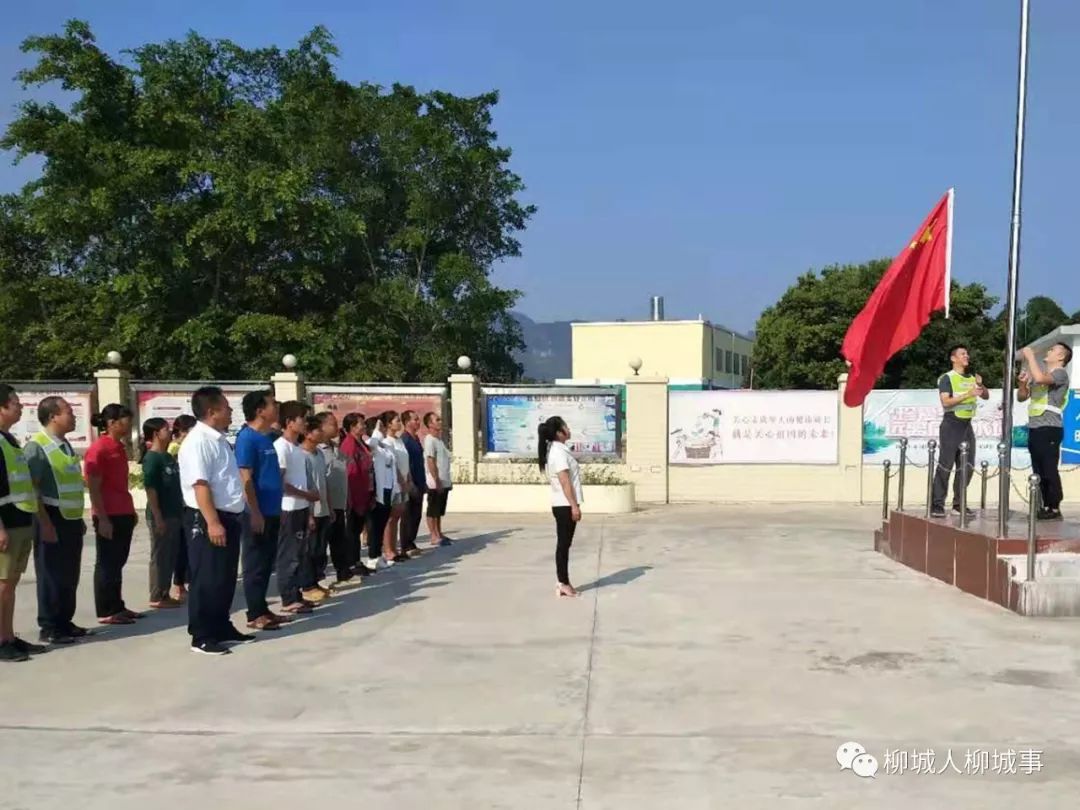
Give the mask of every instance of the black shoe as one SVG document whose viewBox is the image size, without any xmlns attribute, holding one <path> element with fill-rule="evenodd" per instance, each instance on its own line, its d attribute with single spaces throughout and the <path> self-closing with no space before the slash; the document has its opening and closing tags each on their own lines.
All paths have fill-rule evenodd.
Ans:
<svg viewBox="0 0 1080 810">
<path fill-rule="evenodd" d="M 398 554 L 393 557 L 393 563 L 399 563 L 408 562 L 412 559 L 405 554 Z"/>
<path fill-rule="evenodd" d="M 74 639 L 78 639 L 94 635 L 95 631 L 72 624 L 67 629 L 66 634 Z"/>
<path fill-rule="evenodd" d="M 934 507 L 931 509 L 930 516 L 933 518 L 946 518 L 946 513 L 944 507 Z"/>
<path fill-rule="evenodd" d="M 0 643 L 0 662 L 22 662 L 27 661 L 31 658 L 28 654 L 20 650 L 11 642 Z"/>
<path fill-rule="evenodd" d="M 1042 521 L 1052 520 L 1056 519 L 1054 511 L 1044 507 L 1038 510 L 1037 515 L 1037 520 Z"/>
<path fill-rule="evenodd" d="M 1063 515 L 1059 509 L 1052 510 L 1052 520 L 1056 520 L 1060 521 L 1064 520 Z"/>
<path fill-rule="evenodd" d="M 215 642 L 203 642 L 199 644 L 193 643 L 190 648 L 192 652 L 208 655 L 213 655 L 217 656 L 230 654 L 231 650 L 219 643 Z"/>
<path fill-rule="evenodd" d="M 65 632 L 51 631 L 41 631 L 39 635 L 39 639 L 42 643 L 50 645 L 68 645 L 76 643 L 77 639 L 72 635 Z"/>
<path fill-rule="evenodd" d="M 977 512 L 969 507 L 966 511 L 967 515 L 967 519 L 971 520 L 977 517 Z M 955 514 L 960 515 L 961 513 L 961 509 L 959 505 L 953 505 L 952 510 Z"/>
<path fill-rule="evenodd" d="M 34 644 L 26 641 L 20 638 L 15 638 L 10 644 L 18 650 L 28 655 L 42 654 L 48 652 L 48 647 L 44 645 Z"/>
<path fill-rule="evenodd" d="M 369 567 L 362 563 L 358 563 L 353 569 L 353 573 L 361 577 L 366 576 L 377 574 L 377 568 Z"/>
<path fill-rule="evenodd" d="M 221 643 L 247 643 L 256 641 L 258 637 L 254 634 L 245 634 L 233 628 L 233 632 L 226 635 L 221 639 Z"/>
</svg>

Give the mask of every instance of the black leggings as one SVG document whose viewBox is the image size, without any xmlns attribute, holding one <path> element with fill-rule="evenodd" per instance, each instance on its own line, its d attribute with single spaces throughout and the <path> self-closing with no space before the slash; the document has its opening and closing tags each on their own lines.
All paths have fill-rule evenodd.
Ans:
<svg viewBox="0 0 1080 810">
<path fill-rule="evenodd" d="M 557 542 L 555 558 L 556 562 L 557 578 L 560 584 L 569 585 L 568 565 L 570 548 L 572 544 L 577 524 L 572 518 L 570 506 L 558 506 L 551 509 L 555 518 L 557 534 Z"/>
<path fill-rule="evenodd" d="M 370 560 L 376 560 L 382 555 L 383 537 L 385 530 L 391 516 L 392 508 L 388 505 L 391 500 L 391 490 L 384 490 L 384 496 L 387 506 L 376 500 L 368 514 L 368 555 Z"/>
</svg>

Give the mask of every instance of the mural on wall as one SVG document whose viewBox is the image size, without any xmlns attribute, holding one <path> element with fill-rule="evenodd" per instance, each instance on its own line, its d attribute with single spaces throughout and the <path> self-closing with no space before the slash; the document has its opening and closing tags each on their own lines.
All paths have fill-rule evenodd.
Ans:
<svg viewBox="0 0 1080 810">
<path fill-rule="evenodd" d="M 838 459 L 839 423 L 838 399 L 835 391 L 674 391 L 669 394 L 669 462 L 680 465 L 738 464 L 768 463 L 777 464 L 836 464 Z"/>
<path fill-rule="evenodd" d="M 864 404 L 863 429 L 863 458 L 865 464 L 882 465 L 887 459 L 894 465 L 899 463 L 901 438 L 908 438 L 908 461 L 923 466 L 928 462 L 928 443 L 930 439 L 937 440 L 943 413 L 938 392 L 932 389 L 913 390 L 875 390 L 869 394 Z M 979 465 L 983 460 L 995 468 L 998 464 L 997 446 L 1000 441 L 1002 418 L 1002 389 L 991 389 L 988 400 L 980 400 L 972 424 L 976 439 L 974 464 Z M 1013 411 L 1012 466 L 1023 468 L 1031 466 L 1028 450 L 1027 406 L 1023 403 L 1015 403 Z"/>
</svg>

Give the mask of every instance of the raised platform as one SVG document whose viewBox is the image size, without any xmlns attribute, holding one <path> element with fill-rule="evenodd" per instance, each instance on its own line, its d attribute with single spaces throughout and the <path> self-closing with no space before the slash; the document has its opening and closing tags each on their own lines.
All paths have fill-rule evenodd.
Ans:
<svg viewBox="0 0 1080 810">
<path fill-rule="evenodd" d="M 901 512 L 894 511 L 875 535 L 875 549 L 909 567 L 1022 615 L 1035 616 L 1080 616 L 1080 544 L 1080 523 L 1073 521 L 1048 521 L 1038 523 L 1036 579 L 1030 582 L 1026 580 L 1027 523 L 1025 514 L 1013 513 L 1006 538 L 997 538 L 997 512 L 988 510 L 960 529 L 958 515 L 940 519 L 927 519 L 922 510 Z"/>
</svg>

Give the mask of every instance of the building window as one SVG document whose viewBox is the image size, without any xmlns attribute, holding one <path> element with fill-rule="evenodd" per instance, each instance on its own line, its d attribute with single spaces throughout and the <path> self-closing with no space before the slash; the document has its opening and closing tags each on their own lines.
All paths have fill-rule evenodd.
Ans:
<svg viewBox="0 0 1080 810">
<path fill-rule="evenodd" d="M 739 376 L 742 372 L 742 355 L 736 353 L 734 356 L 734 374 Z"/>
<path fill-rule="evenodd" d="M 733 370 L 733 353 L 729 350 L 725 350 L 725 373 L 731 374 Z"/>
<path fill-rule="evenodd" d="M 718 372 L 723 370 L 723 351 L 720 349 L 715 349 L 715 368 Z"/>
</svg>

